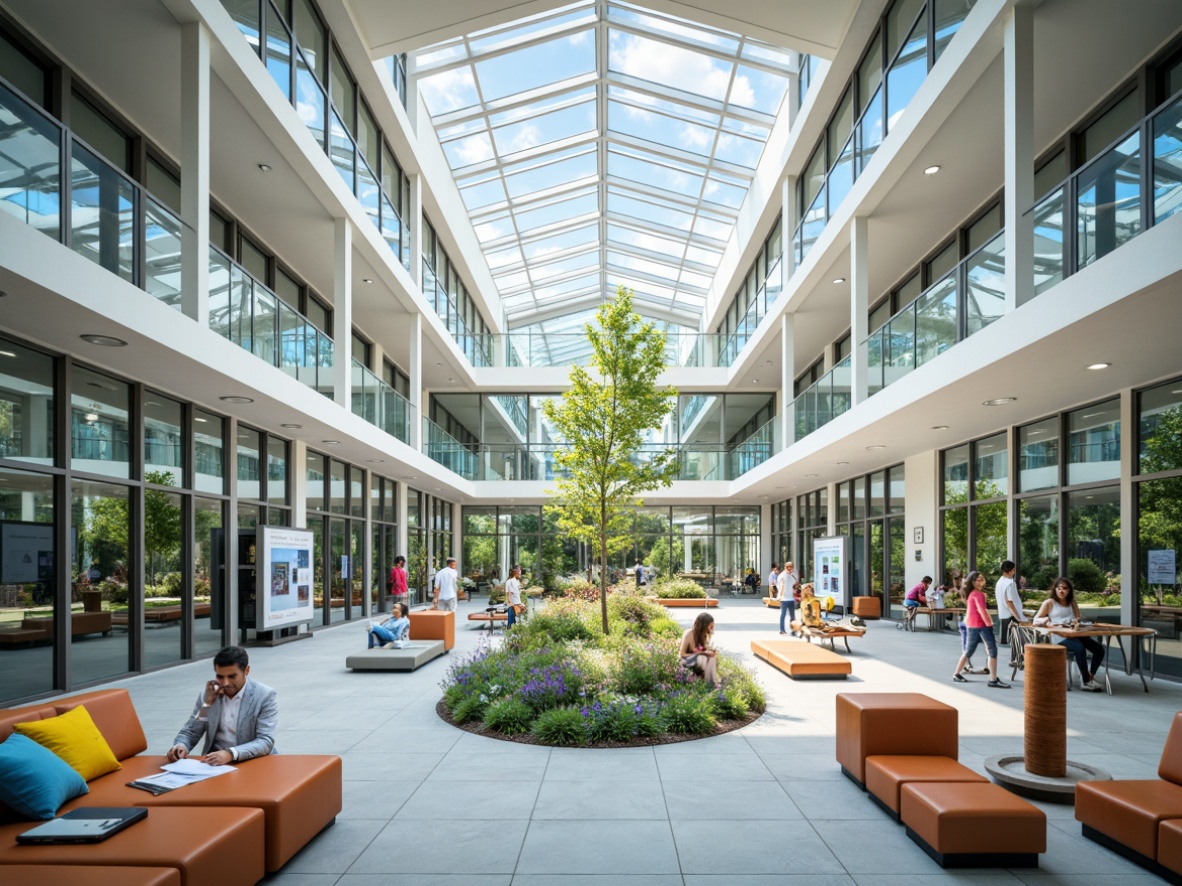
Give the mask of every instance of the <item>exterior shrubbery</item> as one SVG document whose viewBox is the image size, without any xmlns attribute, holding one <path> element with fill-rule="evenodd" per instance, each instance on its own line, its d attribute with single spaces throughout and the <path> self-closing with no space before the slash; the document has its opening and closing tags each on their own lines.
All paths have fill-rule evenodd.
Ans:
<svg viewBox="0 0 1182 886">
<path fill-rule="evenodd" d="M 706 591 L 690 579 L 670 579 L 656 584 L 655 589 L 657 597 L 665 599 L 703 599 L 707 597 Z"/>
<path fill-rule="evenodd" d="M 598 603 L 570 597 L 552 601 L 547 608 L 507 632 L 505 642 L 496 648 L 486 645 L 453 663 L 443 684 L 444 702 L 454 723 L 481 723 L 486 730 L 508 736 L 530 732 L 538 742 L 573 747 L 589 743 L 630 743 L 664 734 L 697 735 L 712 733 L 721 722 L 740 720 L 765 709 L 764 691 L 737 661 L 721 655 L 719 665 L 721 687 L 712 690 L 679 666 L 677 652 L 682 630 L 659 606 L 639 598 L 613 594 L 608 597 L 610 635 L 603 634 Z"/>
</svg>

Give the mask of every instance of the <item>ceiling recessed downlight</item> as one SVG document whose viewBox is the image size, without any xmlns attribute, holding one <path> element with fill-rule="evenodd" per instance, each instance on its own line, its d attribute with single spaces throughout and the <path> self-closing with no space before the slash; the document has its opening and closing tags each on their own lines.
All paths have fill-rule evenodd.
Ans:
<svg viewBox="0 0 1182 886">
<path fill-rule="evenodd" d="M 886 446 L 882 444 L 874 444 L 864 447 L 868 451 L 874 451 L 881 450 L 886 448 Z"/>
<path fill-rule="evenodd" d="M 933 426 L 932 425 L 931 430 L 947 430 L 949 426 L 943 425 L 936 425 L 938 426 Z"/>
<path fill-rule="evenodd" d="M 840 466 L 848 465 L 850 463 L 847 461 L 838 461 L 834 464 Z"/>
<path fill-rule="evenodd" d="M 937 174 L 941 169 L 941 165 L 931 165 L 923 169 L 924 175 L 931 176 Z"/>
<path fill-rule="evenodd" d="M 272 170 L 272 166 L 266 163 L 258 163 L 257 165 L 259 170 L 264 173 L 268 173 Z"/>
<path fill-rule="evenodd" d="M 239 395 L 227 395 L 225 396 L 221 396 L 219 399 L 225 402 L 235 404 L 249 404 L 254 402 L 253 398 Z"/>
<path fill-rule="evenodd" d="M 285 429 L 302 429 L 302 425 L 294 423 L 284 423 L 280 426 Z"/>
<path fill-rule="evenodd" d="M 363 278 L 362 282 L 365 284 L 371 284 L 373 283 L 373 279 L 371 278 Z"/>
<path fill-rule="evenodd" d="M 819 475 L 815 473 L 806 473 L 803 477 L 810 478 L 816 477 Z"/>
<path fill-rule="evenodd" d="M 128 342 L 124 340 L 111 336 L 96 334 L 84 334 L 79 337 L 88 343 L 104 347 L 122 347 L 127 346 Z"/>
<path fill-rule="evenodd" d="M 1088 370 L 1096 371 L 1105 369 L 1110 367 L 1112 363 L 1104 362 L 1099 362 L 1090 364 L 1085 367 Z"/>
<path fill-rule="evenodd" d="M 366 459 L 367 463 L 384 463 L 386 459 L 376 458 L 370 458 Z"/>
<path fill-rule="evenodd" d="M 996 406 L 1005 405 L 1016 401 L 1017 397 L 1002 397 L 984 401 L 982 405 L 989 406 Z"/>
<path fill-rule="evenodd" d="M 846 282 L 846 277 L 840 276 L 833 279 L 831 283 L 837 284 L 841 284 Z"/>
<path fill-rule="evenodd" d="M 322 440 L 322 444 L 329 445 L 339 445 L 341 441 L 337 440 L 327 439 L 326 440 Z"/>
<path fill-rule="evenodd" d="M 15 352 L 4 350 L 0 350 L 0 357 L 6 357 L 15 358 L 16 356 Z"/>
</svg>

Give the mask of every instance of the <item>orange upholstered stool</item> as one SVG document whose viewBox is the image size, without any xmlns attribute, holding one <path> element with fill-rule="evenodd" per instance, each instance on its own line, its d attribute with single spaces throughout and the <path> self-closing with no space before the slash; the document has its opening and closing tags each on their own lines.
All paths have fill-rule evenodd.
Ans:
<svg viewBox="0 0 1182 886">
<path fill-rule="evenodd" d="M 907 783 L 901 788 L 900 813 L 909 837 L 943 867 L 1037 867 L 1039 854 L 1046 851 L 1046 818 L 1043 812 L 1025 800 L 994 784 L 987 783 Z"/>
<path fill-rule="evenodd" d="M 1164 820 L 1159 825 L 1158 848 L 1157 863 L 1175 874 L 1182 874 L 1182 819 Z"/>
<path fill-rule="evenodd" d="M 443 640 L 445 649 L 450 650 L 455 646 L 455 612 L 449 611 L 428 609 L 409 612 L 408 617 L 410 624 L 410 636 L 412 640 Z"/>
<path fill-rule="evenodd" d="M 864 618 L 881 618 L 882 612 L 882 602 L 880 597 L 874 596 L 861 596 L 853 598 L 852 611 L 854 615 Z"/>
<path fill-rule="evenodd" d="M 900 794 L 903 784 L 923 782 L 950 783 L 954 782 L 987 783 L 988 779 L 950 758 L 939 756 L 878 755 L 865 758 L 865 785 L 873 800 L 897 820 L 899 815 Z"/>
<path fill-rule="evenodd" d="M 10 884 L 35 884 L 39 886 L 118 886 L 182 886 L 181 873 L 175 868 L 100 866 L 83 867 L 70 865 L 17 865 L 0 865 L 0 881 Z"/>
<path fill-rule="evenodd" d="M 1167 819 L 1182 819 L 1182 786 L 1162 779 L 1088 781 L 1077 783 L 1075 794 L 1075 816 L 1083 825 L 1084 835 L 1094 839 L 1101 835 L 1150 860 L 1157 859 L 1159 824 Z"/>
<path fill-rule="evenodd" d="M 864 762 L 866 757 L 876 755 L 926 755 L 947 757 L 955 760 L 958 756 L 958 710 L 920 693 L 839 693 L 836 697 L 836 758 L 846 775 L 864 788 L 865 779 Z"/>
</svg>

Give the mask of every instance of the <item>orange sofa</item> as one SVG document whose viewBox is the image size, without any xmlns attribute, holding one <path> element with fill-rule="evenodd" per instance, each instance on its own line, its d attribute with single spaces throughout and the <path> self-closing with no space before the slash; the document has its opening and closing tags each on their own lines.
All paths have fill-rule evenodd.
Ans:
<svg viewBox="0 0 1182 886">
<path fill-rule="evenodd" d="M 146 755 L 147 742 L 128 692 L 120 688 L 49 700 L 21 708 L 0 710 L 0 740 L 8 738 L 15 723 L 49 719 L 83 705 L 123 768 L 89 781 L 89 792 L 64 804 L 58 814 L 82 807 L 109 806 L 141 806 L 149 809 L 149 817 L 99 844 L 18 846 L 15 837 L 35 825 L 0 803 L 0 881 L 10 882 L 7 867 L 24 865 L 151 868 L 125 883 L 173 883 L 172 878 L 158 879 L 158 869 L 172 869 L 179 874 L 179 886 L 253 886 L 268 872 L 277 871 L 319 832 L 333 823 L 342 806 L 342 765 L 339 756 L 273 755 L 243 761 L 234 773 L 187 786 L 156 796 L 127 786 L 127 782 L 158 772 L 166 761 L 163 756 Z M 106 882 L 89 879 L 89 873 L 79 872 L 79 882 Z"/>
<path fill-rule="evenodd" d="M 1132 860 L 1172 883 L 1182 883 L 1182 711 L 1174 716 L 1161 756 L 1157 779 L 1132 780 L 1088 781 L 1077 783 L 1075 795 L 1075 816 L 1081 822 L 1083 835 Z"/>
</svg>

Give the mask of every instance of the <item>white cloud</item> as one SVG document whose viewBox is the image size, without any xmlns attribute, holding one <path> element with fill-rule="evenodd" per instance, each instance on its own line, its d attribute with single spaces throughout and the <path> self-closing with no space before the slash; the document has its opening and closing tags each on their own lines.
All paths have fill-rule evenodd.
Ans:
<svg viewBox="0 0 1182 886">
<path fill-rule="evenodd" d="M 625 74 L 724 101 L 729 86 L 732 64 L 718 61 L 706 55 L 689 49 L 631 35 L 613 35 L 610 63 L 611 68 Z"/>
<path fill-rule="evenodd" d="M 473 105 L 477 99 L 473 72 L 469 65 L 445 71 L 419 80 L 419 87 L 429 110 L 432 115 L 437 115 Z"/>
<path fill-rule="evenodd" d="M 744 75 L 737 75 L 731 88 L 730 101 L 743 107 L 751 108 L 756 107 L 755 98 L 755 93 L 748 77 Z"/>
<path fill-rule="evenodd" d="M 543 143 L 542 131 L 532 123 L 521 126 L 509 139 L 498 134 L 497 143 L 502 155 L 510 154 L 529 149 Z"/>
<path fill-rule="evenodd" d="M 485 161 L 491 159 L 495 156 L 492 147 L 491 142 L 487 134 L 483 133 L 468 137 L 453 143 L 452 151 L 459 161 L 461 167 Z"/>
</svg>

